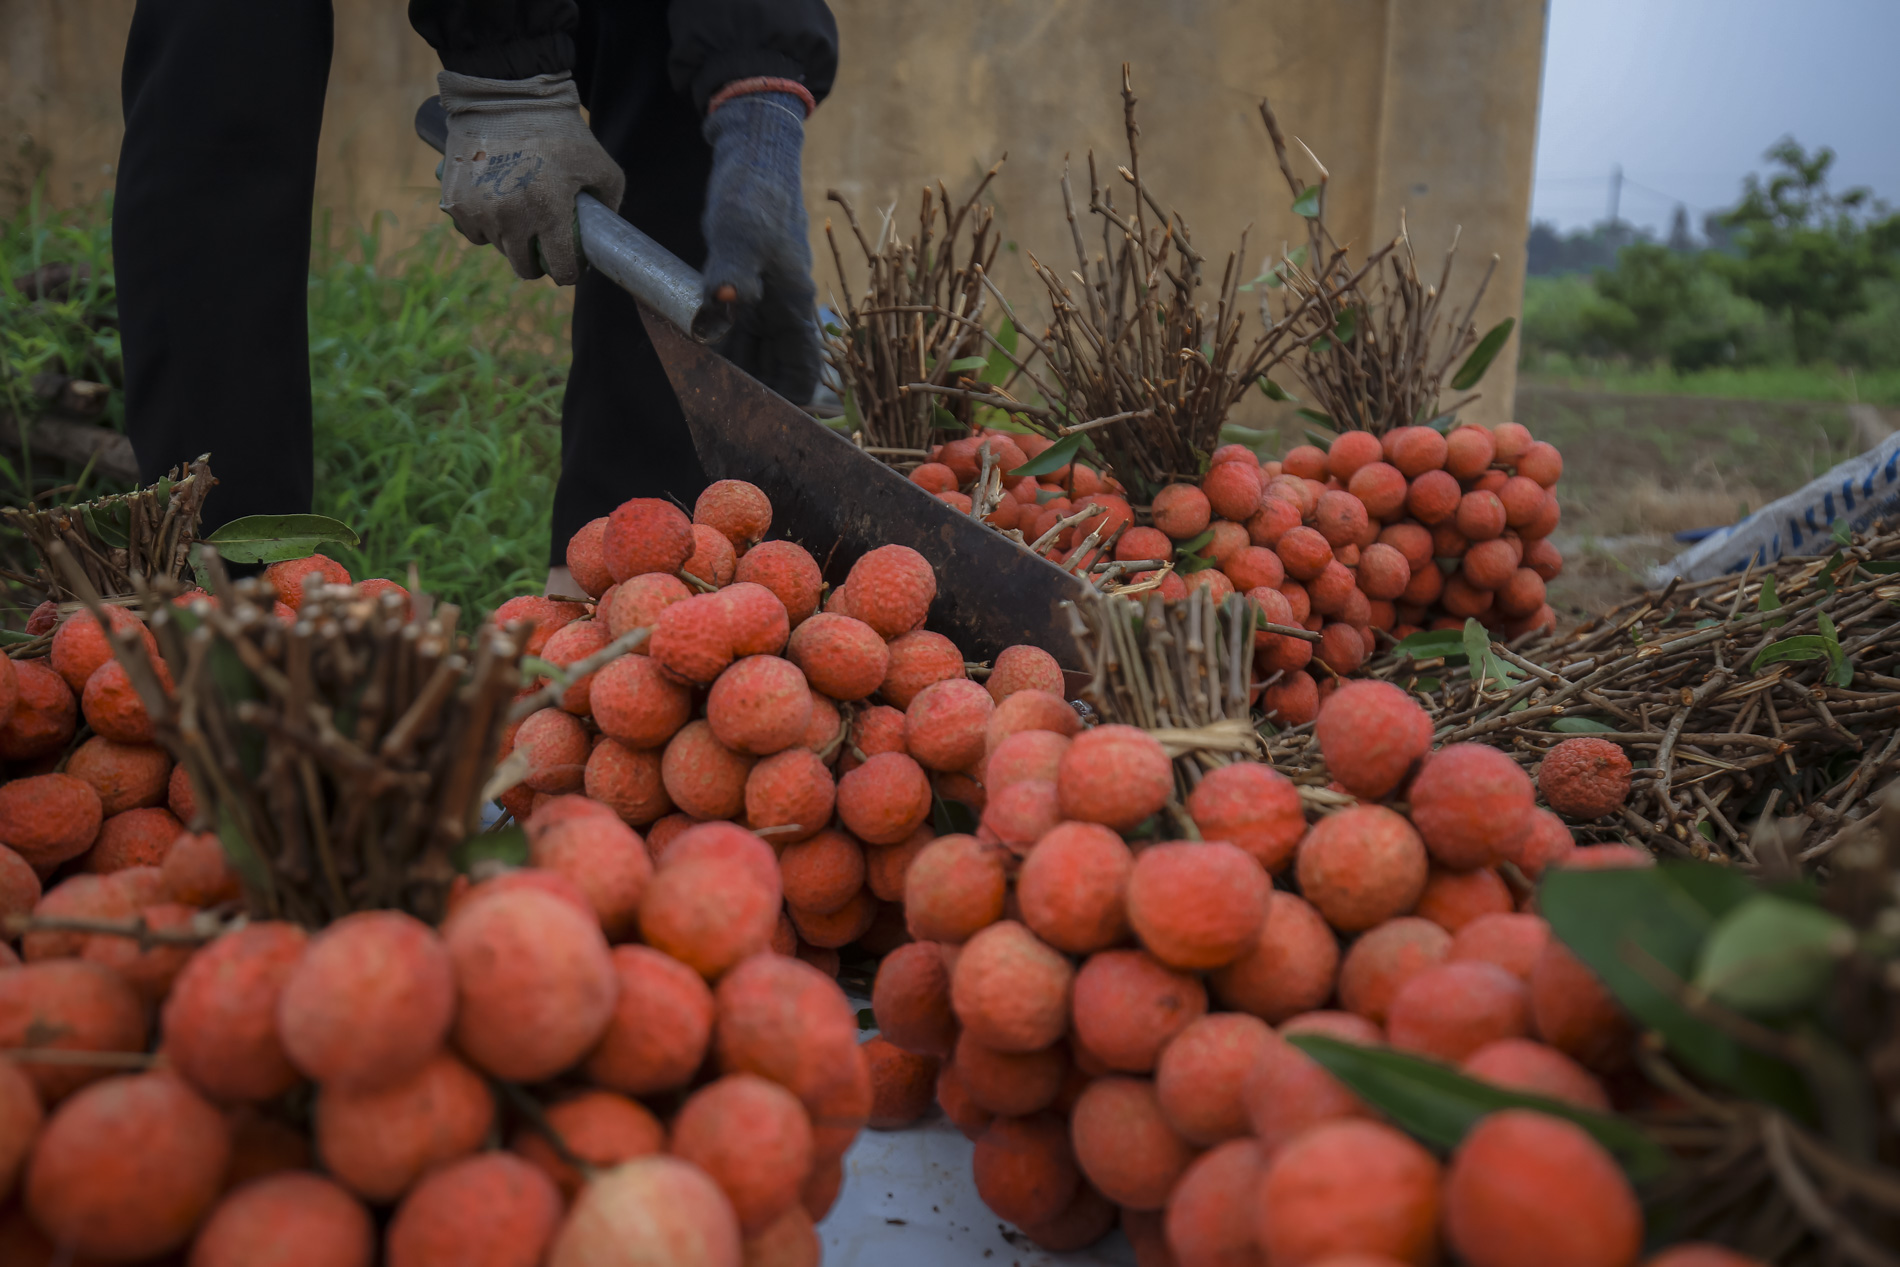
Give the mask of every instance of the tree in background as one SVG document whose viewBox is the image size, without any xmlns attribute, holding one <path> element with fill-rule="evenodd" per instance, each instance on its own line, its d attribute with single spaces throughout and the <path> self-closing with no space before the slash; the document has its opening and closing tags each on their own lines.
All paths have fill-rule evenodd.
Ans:
<svg viewBox="0 0 1900 1267">
<path fill-rule="evenodd" d="M 1792 138 L 1783 138 L 1765 156 L 1781 168 L 1765 182 L 1753 173 L 1745 179 L 1743 199 L 1722 219 L 1736 234 L 1739 255 L 1712 257 L 1711 264 L 1738 294 L 1753 299 L 1788 322 L 1798 357 L 1803 361 L 1828 360 L 1837 323 L 1868 309 L 1870 282 L 1900 276 L 1900 221 L 1863 186 L 1835 194 L 1828 187 L 1827 175 L 1837 155 L 1830 147 L 1822 146 L 1811 155 Z"/>
</svg>

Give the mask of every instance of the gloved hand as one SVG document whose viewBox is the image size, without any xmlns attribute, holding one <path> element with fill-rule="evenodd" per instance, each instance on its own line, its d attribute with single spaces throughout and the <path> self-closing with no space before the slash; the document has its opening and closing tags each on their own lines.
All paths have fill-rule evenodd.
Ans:
<svg viewBox="0 0 1900 1267">
<path fill-rule="evenodd" d="M 576 283 L 581 269 L 574 204 L 577 193 L 586 190 L 617 211 L 626 178 L 586 126 L 580 114 L 578 93 L 567 72 L 518 80 L 483 79 L 444 71 L 437 76 L 443 105 L 449 118 L 443 161 L 441 207 L 473 244 L 497 244 L 519 277 L 533 279 L 547 273 L 560 286 Z"/>
<path fill-rule="evenodd" d="M 703 272 L 706 298 L 733 305 L 734 326 L 719 350 L 782 396 L 802 406 L 812 399 L 819 379 L 820 355 L 805 208 L 802 201 L 800 161 L 805 113 L 803 102 L 787 92 L 761 92 L 727 99 L 707 117 L 702 132 L 714 149 L 702 223 L 708 254 Z"/>
</svg>

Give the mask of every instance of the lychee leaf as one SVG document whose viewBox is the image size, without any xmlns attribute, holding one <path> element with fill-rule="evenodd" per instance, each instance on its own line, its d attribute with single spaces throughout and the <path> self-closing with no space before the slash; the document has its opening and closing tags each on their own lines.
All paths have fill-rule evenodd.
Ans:
<svg viewBox="0 0 1900 1267">
<path fill-rule="evenodd" d="M 1590 734 L 1617 733 L 1615 727 L 1593 718 L 1577 716 L 1565 716 L 1554 719 L 1548 727 L 1554 732 L 1572 734 Z"/>
<path fill-rule="evenodd" d="M 1214 531 L 1210 528 L 1192 538 L 1177 545 L 1176 552 L 1181 555 L 1197 553 L 1212 542 L 1214 538 Z"/>
<path fill-rule="evenodd" d="M 1321 186 L 1316 184 L 1307 187 L 1299 193 L 1292 205 L 1293 213 L 1304 218 L 1316 218 L 1320 212 L 1320 204 Z"/>
<path fill-rule="evenodd" d="M 333 518 L 312 515 L 254 515 L 230 521 L 205 538 L 204 543 L 216 548 L 225 560 L 238 563 L 275 563 L 305 558 L 315 553 L 318 547 L 326 544 L 359 545 L 359 537 L 348 526 Z"/>
<path fill-rule="evenodd" d="M 1078 432 L 1058 440 L 1041 454 L 1005 474 L 1011 480 L 1027 476 L 1039 476 L 1056 471 L 1069 464 L 1083 445 L 1087 434 Z"/>
<path fill-rule="evenodd" d="M 459 873 L 468 875 L 482 862 L 495 862 L 511 867 L 526 866 L 530 853 L 528 840 L 522 828 L 516 824 L 497 831 L 483 833 L 473 836 L 451 851 L 451 862 Z"/>
<path fill-rule="evenodd" d="M 1451 1152 L 1482 1117 L 1504 1109 L 1528 1109 L 1567 1120 L 1581 1127 L 1617 1159 L 1633 1183 L 1646 1183 L 1666 1175 L 1672 1166 L 1667 1154 L 1656 1141 L 1633 1123 L 1615 1116 L 1587 1111 L 1569 1102 L 1512 1090 L 1476 1080 L 1442 1063 L 1385 1048 L 1364 1047 L 1323 1034 L 1293 1034 L 1287 1039 L 1399 1127 L 1441 1153 Z"/>
<path fill-rule="evenodd" d="M 1508 339 L 1515 325 L 1515 317 L 1506 317 L 1484 335 L 1451 380 L 1452 389 L 1461 391 L 1468 390 L 1480 381 Z"/>
<path fill-rule="evenodd" d="M 1752 1016 L 1769 1017 L 1799 1011 L 1817 1001 L 1830 982 L 1837 963 L 1853 951 L 1855 939 L 1851 928 L 1837 917 L 1814 906 L 1769 895 L 1756 896 L 1724 917 L 1703 943 L 1693 983 L 1716 1002 Z"/>
<path fill-rule="evenodd" d="M 1656 1031 L 1682 1064 L 1715 1084 L 1779 1107 L 1806 1124 L 1816 1122 L 1814 1102 L 1801 1071 L 1776 1056 L 1741 1043 L 1721 1025 L 1690 1010 L 1690 981 L 1703 944 L 1721 917 L 1710 905 L 1733 896 L 1731 884 L 1712 887 L 1700 871 L 1721 871 L 1712 864 L 1670 862 L 1647 868 L 1591 871 L 1555 869 L 1546 872 L 1538 891 L 1538 908 L 1557 938 L 1597 976 L 1640 1026 Z"/>
</svg>

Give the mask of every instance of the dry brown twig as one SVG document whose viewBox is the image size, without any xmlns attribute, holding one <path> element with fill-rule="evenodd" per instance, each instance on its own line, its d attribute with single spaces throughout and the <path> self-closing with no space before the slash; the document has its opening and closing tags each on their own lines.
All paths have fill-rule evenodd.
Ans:
<svg viewBox="0 0 1900 1267">
<path fill-rule="evenodd" d="M 1263 309 L 1263 330 L 1249 342 L 1241 293 L 1246 233 L 1213 287 L 1181 213 L 1165 208 L 1142 178 L 1135 94 L 1126 63 L 1121 84 L 1128 160 L 1105 182 L 1090 152 L 1087 213 L 1100 225 L 1101 251 L 1090 258 L 1066 166 L 1061 184 L 1077 263 L 1066 275 L 1031 254 L 1030 263 L 1044 286 L 1052 313 L 1050 328 L 1036 345 L 1063 409 L 1063 434 L 1086 430 L 1108 465 L 1144 497 L 1171 480 L 1197 480 L 1233 405 L 1281 360 L 1332 329 L 1326 317 L 1329 277 L 1291 298 L 1278 318 Z M 1125 189 L 1126 202 L 1117 204 L 1116 190 Z"/>
<path fill-rule="evenodd" d="M 857 415 L 863 444 L 920 453 L 943 438 L 937 425 L 939 411 L 947 411 L 958 425 L 968 429 L 976 404 L 956 386 L 962 374 L 949 368 L 958 361 L 984 353 L 988 293 L 983 280 L 1001 243 L 994 227 L 994 208 L 980 201 L 1000 165 L 1000 159 L 961 203 L 954 203 L 945 185 L 923 188 L 915 233 L 906 240 L 888 216 L 874 241 L 868 237 L 849 201 L 835 189 L 826 194 L 840 208 L 869 273 L 862 287 L 853 286 L 831 222 L 825 224 L 839 287 L 832 300 L 840 332 L 826 335 L 826 352 Z M 941 391 L 906 390 L 918 382 Z"/>
<path fill-rule="evenodd" d="M 1273 309 L 1307 305 L 1330 337 L 1302 342 L 1289 367 L 1304 396 L 1340 430 L 1358 428 L 1381 434 L 1397 427 L 1425 423 L 1445 412 L 1439 398 L 1455 361 L 1480 342 L 1473 316 L 1499 260 L 1495 255 L 1462 310 L 1450 310 L 1445 300 L 1457 250 L 1456 234 L 1434 284 L 1421 279 L 1402 213 L 1398 237 L 1356 266 L 1325 224 L 1326 194 L 1331 174 L 1300 141 L 1319 174 L 1316 197 L 1306 218 L 1308 241 L 1296 251 L 1286 251 L 1261 277 L 1260 311 L 1263 321 L 1273 321 Z M 1297 207 L 1309 186 L 1295 174 L 1284 135 L 1267 100 L 1258 105 L 1280 169 Z M 1452 411 L 1476 398 L 1473 394 L 1449 407 Z"/>
<path fill-rule="evenodd" d="M 495 759 L 510 702 L 520 689 L 518 630 L 457 633 L 459 611 L 418 593 L 365 598 L 349 588 L 308 584 L 295 623 L 285 626 L 272 615 L 273 594 L 261 580 L 230 582 L 213 550 L 202 553 L 217 600 L 175 604 L 185 587 L 173 579 L 143 586 L 139 595 L 166 669 L 151 662 L 137 630 L 113 630 L 111 641 L 164 745 L 188 771 L 198 809 L 197 829 L 215 826 L 243 882 L 248 913 L 318 927 L 356 909 L 401 908 L 432 921 L 440 916 L 454 872 L 450 852 L 479 830 L 480 793 Z M 99 614 L 104 601 L 62 544 L 54 544 L 51 558 L 88 608 Z"/>
</svg>

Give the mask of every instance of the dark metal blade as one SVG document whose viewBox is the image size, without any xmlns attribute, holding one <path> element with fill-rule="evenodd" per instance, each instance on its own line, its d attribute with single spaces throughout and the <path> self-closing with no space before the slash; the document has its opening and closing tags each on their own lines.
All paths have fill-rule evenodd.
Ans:
<svg viewBox="0 0 1900 1267">
<path fill-rule="evenodd" d="M 879 461 L 643 306 L 640 311 L 683 409 L 703 467 L 713 479 L 742 479 L 761 487 L 774 505 L 773 534 L 801 542 L 826 568 L 826 579 L 836 585 L 860 555 L 880 545 L 901 544 L 921 552 L 936 568 L 939 592 L 927 626 L 950 637 L 968 657 L 987 660 L 1008 645 L 1027 643 L 1044 648 L 1070 667 L 1079 661 L 1069 620 L 1058 604 L 1082 596 L 1084 583 L 941 501 Z"/>
</svg>

